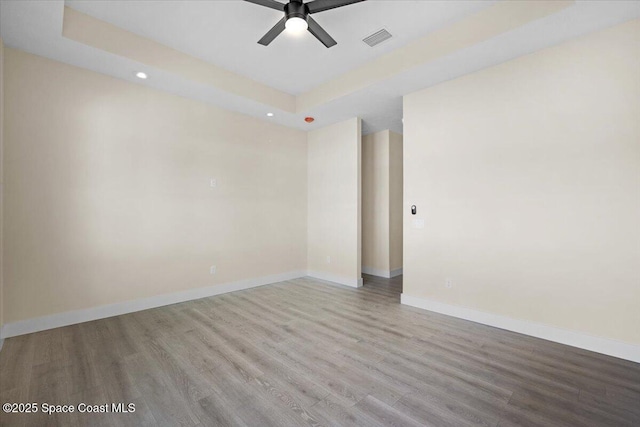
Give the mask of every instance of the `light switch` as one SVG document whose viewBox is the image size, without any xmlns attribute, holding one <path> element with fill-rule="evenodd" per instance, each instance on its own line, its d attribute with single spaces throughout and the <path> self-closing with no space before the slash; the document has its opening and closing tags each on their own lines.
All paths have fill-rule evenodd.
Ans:
<svg viewBox="0 0 640 427">
<path fill-rule="evenodd" d="M 214 188 L 217 186 L 217 180 L 215 178 L 211 178 L 210 181 L 210 185 L 213 189 Z"/>
</svg>

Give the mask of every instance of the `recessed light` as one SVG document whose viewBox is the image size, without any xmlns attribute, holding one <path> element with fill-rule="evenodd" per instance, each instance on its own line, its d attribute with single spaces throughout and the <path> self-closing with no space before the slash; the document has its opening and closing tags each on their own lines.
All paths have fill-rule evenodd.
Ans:
<svg viewBox="0 0 640 427">
<path fill-rule="evenodd" d="M 136 78 L 137 77 L 141 79 L 147 79 L 147 77 L 148 77 L 146 73 L 142 72 L 137 72 L 136 74 Z"/>
<path fill-rule="evenodd" d="M 275 114 L 270 112 L 266 114 L 268 117 L 273 117 L 274 115 Z"/>
</svg>

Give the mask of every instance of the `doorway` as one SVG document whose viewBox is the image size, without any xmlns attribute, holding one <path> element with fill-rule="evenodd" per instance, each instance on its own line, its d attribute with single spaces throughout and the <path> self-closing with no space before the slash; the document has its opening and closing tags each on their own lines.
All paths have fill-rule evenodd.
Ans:
<svg viewBox="0 0 640 427">
<path fill-rule="evenodd" d="M 403 241 L 403 135 L 389 130 L 385 130 L 362 136 L 362 269 L 364 285 L 378 286 L 393 289 L 397 292 L 402 292 Z"/>
</svg>

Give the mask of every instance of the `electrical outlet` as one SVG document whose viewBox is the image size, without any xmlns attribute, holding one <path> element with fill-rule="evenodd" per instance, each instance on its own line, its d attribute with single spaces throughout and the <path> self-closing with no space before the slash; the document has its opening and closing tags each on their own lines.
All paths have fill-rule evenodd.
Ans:
<svg viewBox="0 0 640 427">
<path fill-rule="evenodd" d="M 449 289 L 453 287 L 452 279 L 448 278 L 447 278 L 445 282 L 445 287 Z"/>
<path fill-rule="evenodd" d="M 210 187 L 214 188 L 217 187 L 217 180 L 215 178 L 211 178 L 210 181 Z"/>
<path fill-rule="evenodd" d="M 331 263 L 331 257 L 329 256 L 326 257 L 326 262 L 329 263 Z"/>
<path fill-rule="evenodd" d="M 216 273 L 216 266 L 211 266 L 210 269 L 210 273 L 211 275 L 215 275 Z"/>
</svg>

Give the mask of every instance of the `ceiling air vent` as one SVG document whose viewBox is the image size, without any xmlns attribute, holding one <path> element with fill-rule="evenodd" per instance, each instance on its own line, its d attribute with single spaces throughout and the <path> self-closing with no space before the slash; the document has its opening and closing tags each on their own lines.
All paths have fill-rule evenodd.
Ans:
<svg viewBox="0 0 640 427">
<path fill-rule="evenodd" d="M 362 40 L 371 47 L 373 47 L 391 38 L 392 36 L 385 28 L 375 32 Z"/>
</svg>

